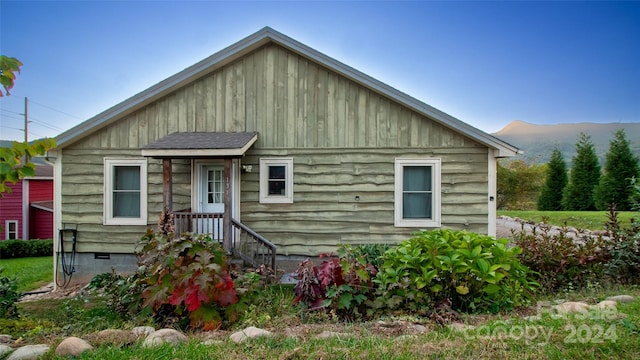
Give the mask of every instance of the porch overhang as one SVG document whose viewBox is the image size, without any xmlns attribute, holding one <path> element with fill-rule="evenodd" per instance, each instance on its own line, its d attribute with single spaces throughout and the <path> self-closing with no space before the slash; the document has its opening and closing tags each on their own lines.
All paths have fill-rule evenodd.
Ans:
<svg viewBox="0 0 640 360">
<path fill-rule="evenodd" d="M 251 146 L 257 141 L 258 132 L 174 132 L 142 148 L 142 155 L 146 157 L 161 158 L 225 158 L 242 157 Z"/>
</svg>

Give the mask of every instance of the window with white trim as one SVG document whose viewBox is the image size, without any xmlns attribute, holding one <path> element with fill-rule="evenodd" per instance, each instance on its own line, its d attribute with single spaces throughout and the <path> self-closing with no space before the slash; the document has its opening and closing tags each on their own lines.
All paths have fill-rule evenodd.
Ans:
<svg viewBox="0 0 640 360">
<path fill-rule="evenodd" d="M 147 225 L 147 159 L 111 159 L 105 158 L 104 163 L 104 225 Z"/>
<path fill-rule="evenodd" d="M 441 222 L 441 159 L 396 158 L 395 163 L 395 227 L 441 227 Z"/>
<path fill-rule="evenodd" d="M 5 238 L 6 240 L 10 240 L 17 239 L 18 237 L 18 229 L 19 221 L 17 220 L 6 220 L 5 225 Z"/>
<path fill-rule="evenodd" d="M 260 203 L 293 203 L 293 158 L 260 158 Z"/>
</svg>

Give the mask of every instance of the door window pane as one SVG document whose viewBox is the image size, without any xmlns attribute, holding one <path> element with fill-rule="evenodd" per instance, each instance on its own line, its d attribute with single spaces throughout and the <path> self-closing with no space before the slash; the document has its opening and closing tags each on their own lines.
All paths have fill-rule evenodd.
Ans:
<svg viewBox="0 0 640 360">
<path fill-rule="evenodd" d="M 207 170 L 207 204 L 219 204 L 224 202 L 223 179 L 223 170 Z"/>
</svg>

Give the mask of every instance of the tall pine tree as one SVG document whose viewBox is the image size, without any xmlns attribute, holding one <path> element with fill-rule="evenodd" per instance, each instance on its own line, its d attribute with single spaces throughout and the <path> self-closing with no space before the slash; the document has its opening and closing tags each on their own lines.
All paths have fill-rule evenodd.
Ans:
<svg viewBox="0 0 640 360">
<path fill-rule="evenodd" d="M 606 210 L 610 204 L 615 204 L 617 210 L 624 211 L 632 210 L 631 198 L 632 192 L 631 183 L 631 179 L 639 177 L 639 168 L 638 159 L 634 157 L 631 151 L 629 142 L 623 128 L 614 134 L 614 138 L 610 141 L 610 145 L 606 157 L 603 174 L 595 190 L 594 197 L 597 210 Z"/>
<path fill-rule="evenodd" d="M 570 172 L 569 181 L 563 193 L 562 206 L 564 210 L 575 211 L 591 211 L 596 209 L 593 196 L 595 187 L 598 185 L 600 177 L 600 165 L 590 136 L 584 133 L 580 133 L 576 145 L 576 155 L 572 160 L 572 167 Z"/>
<path fill-rule="evenodd" d="M 537 201 L 537 207 L 539 211 L 557 211 L 562 210 L 562 193 L 568 181 L 566 166 L 563 156 L 560 150 L 556 148 L 552 152 L 550 160 L 547 166 L 547 172 L 545 182 Z"/>
</svg>

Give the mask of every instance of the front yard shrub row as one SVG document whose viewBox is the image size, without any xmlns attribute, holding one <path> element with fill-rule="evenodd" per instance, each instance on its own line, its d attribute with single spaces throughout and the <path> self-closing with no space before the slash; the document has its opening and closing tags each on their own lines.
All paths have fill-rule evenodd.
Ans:
<svg viewBox="0 0 640 360">
<path fill-rule="evenodd" d="M 446 304 L 456 310 L 469 311 L 496 311 L 528 304 L 537 287 L 537 283 L 532 281 L 529 269 L 518 261 L 519 247 L 507 247 L 507 240 L 503 239 L 497 241 L 491 237 L 461 231 L 439 230 L 420 232 L 368 263 L 366 257 L 353 256 L 362 251 L 358 248 L 341 247 L 338 256 L 326 256 L 319 268 L 307 261 L 302 263 L 298 273 L 300 281 L 295 288 L 297 300 L 310 309 L 322 308 L 344 318 L 369 315 L 377 311 L 415 311 L 422 312 Z M 372 262 L 377 262 L 379 267 L 372 266 Z"/>
<path fill-rule="evenodd" d="M 613 210 L 610 215 L 608 236 L 592 236 L 576 239 L 568 235 L 566 230 L 556 235 L 544 230 L 530 235 L 524 233 L 516 234 L 515 246 L 506 240 L 463 231 L 439 230 L 416 232 L 413 237 L 391 248 L 385 245 L 339 246 L 337 254 L 324 254 L 318 266 L 310 260 L 303 261 L 297 272 L 298 282 L 294 288 L 295 303 L 302 305 L 304 311 L 323 311 L 344 320 L 352 320 L 390 313 L 405 312 L 430 315 L 442 308 L 466 312 L 495 312 L 528 305 L 538 290 L 554 291 L 566 288 L 578 288 L 606 278 L 619 282 L 633 282 L 640 268 L 637 227 L 621 230 Z M 254 313 L 265 288 L 263 278 L 257 271 L 241 274 L 232 271 L 226 261 L 226 254 L 219 244 L 207 237 L 193 238 L 187 234 L 175 240 L 171 235 L 157 235 L 150 229 L 140 242 L 138 272 L 126 278 L 113 274 L 103 274 L 93 279 L 92 287 L 104 289 L 108 305 L 124 319 L 151 314 L 158 325 L 185 328 L 215 329 L 223 325 L 241 321 L 248 316 L 258 321 Z"/>
<path fill-rule="evenodd" d="M 381 245 L 377 248 L 373 247 L 365 248 L 358 247 L 354 248 L 347 245 L 341 245 L 338 250 L 338 255 L 328 254 L 320 255 L 325 259 L 318 268 L 308 259 L 302 262 L 297 272 L 299 280 L 294 289 L 296 297 L 294 303 L 301 303 L 304 307 L 312 310 L 325 309 L 344 319 L 353 319 L 371 314 L 371 305 L 375 298 L 374 280 L 379 270 L 369 262 L 376 262 L 382 255 L 380 249 L 387 249 L 386 245 Z"/>
<path fill-rule="evenodd" d="M 102 292 L 107 306 L 123 319 L 140 318 L 151 315 L 155 323 L 165 327 L 192 328 L 207 330 L 217 329 L 225 322 L 238 322 L 258 295 L 254 289 L 259 287 L 262 277 L 256 273 L 234 274 L 226 263 L 227 255 L 218 242 L 207 236 L 199 236 L 195 238 L 187 234 L 175 239 L 172 234 L 157 234 L 149 229 L 139 243 L 137 272 L 127 277 L 113 273 L 101 274 L 93 278 L 88 287 Z"/>
<path fill-rule="evenodd" d="M 155 315 L 163 317 L 184 314 L 188 316 L 191 327 L 209 330 L 218 328 L 222 322 L 224 309 L 231 310 L 229 306 L 238 302 L 238 294 L 226 263 L 226 253 L 217 242 L 206 236 L 194 238 L 187 234 L 175 239 L 170 235 L 157 235 L 149 229 L 140 242 L 139 263 L 145 272 L 144 282 L 147 286 L 142 293 L 143 306 L 152 308 Z"/>
<path fill-rule="evenodd" d="M 464 311 L 496 311 L 528 304 L 537 287 L 537 283 L 530 279 L 530 270 L 517 259 L 522 249 L 515 247 L 509 247 L 506 239 L 497 240 L 492 237 L 463 231 L 441 230 L 417 232 L 413 237 L 385 253 L 383 266 L 375 280 L 377 287 L 376 307 L 413 310 L 432 307 L 445 303 L 450 303 L 453 309 Z"/>
<path fill-rule="evenodd" d="M 53 240 L 49 239 L 43 240 L 8 240 L 0 241 L 0 258 L 5 259 L 16 258 L 33 257 L 52 256 L 53 252 Z"/>
<path fill-rule="evenodd" d="M 613 206 L 609 211 L 605 234 L 579 233 L 571 232 L 565 227 L 558 232 L 551 231 L 551 227 L 543 224 L 535 228 L 533 233 L 519 232 L 515 234 L 514 241 L 517 246 L 522 248 L 524 252 L 520 256 L 522 263 L 530 267 L 544 290 L 550 293 L 570 288 L 579 288 L 604 281 L 615 283 L 632 284 L 640 282 L 637 275 L 640 271 L 640 224 L 632 219 L 631 227 L 621 227 L 615 210 Z"/>
</svg>

